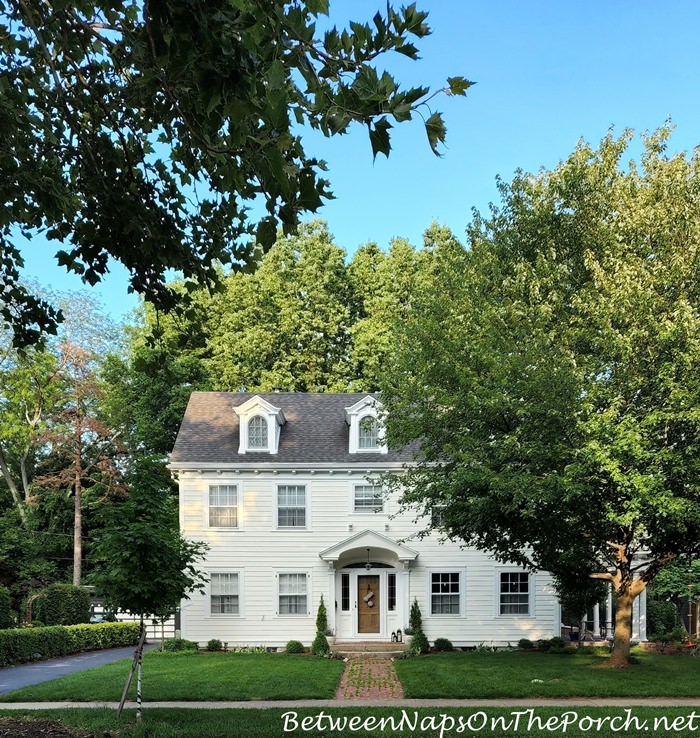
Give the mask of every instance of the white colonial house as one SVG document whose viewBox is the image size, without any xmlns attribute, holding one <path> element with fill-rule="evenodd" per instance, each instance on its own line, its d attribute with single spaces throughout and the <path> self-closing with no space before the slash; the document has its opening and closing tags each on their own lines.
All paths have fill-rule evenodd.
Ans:
<svg viewBox="0 0 700 738">
<path fill-rule="evenodd" d="M 532 573 L 516 566 L 500 564 L 481 551 L 441 541 L 437 533 L 418 539 L 415 533 L 424 527 L 411 513 L 400 512 L 397 500 L 380 488 L 380 475 L 412 463 L 412 452 L 390 452 L 382 442 L 379 398 L 365 394 L 240 393 L 193 392 L 168 466 L 179 481 L 181 530 L 187 538 L 208 542 L 209 548 L 203 567 L 209 579 L 205 595 L 196 594 L 181 604 L 181 636 L 203 644 L 213 637 L 232 645 L 281 647 L 294 638 L 309 646 L 314 637 L 316 612 L 322 595 L 327 606 L 329 624 L 339 641 L 389 641 L 392 634 L 407 627 L 412 600 L 419 602 L 427 639 L 448 638 L 457 646 L 516 644 L 520 638 L 547 638 L 560 634 L 560 609 L 547 572 Z M 635 637 L 643 636 L 643 618 L 635 614 Z"/>
</svg>

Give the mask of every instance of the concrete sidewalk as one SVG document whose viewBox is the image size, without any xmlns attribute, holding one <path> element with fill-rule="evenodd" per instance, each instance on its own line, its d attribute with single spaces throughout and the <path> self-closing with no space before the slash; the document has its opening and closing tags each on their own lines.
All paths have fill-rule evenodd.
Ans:
<svg viewBox="0 0 700 738">
<path fill-rule="evenodd" d="M 44 661 L 35 662 L 14 666 L 0 668 L 0 694 L 4 694 L 27 686 L 31 686 L 58 678 L 67 675 L 124 659 L 132 659 L 135 649 L 134 645 L 127 647 L 87 652 Z M 145 647 L 144 652 L 158 646 L 153 644 Z"/>
<path fill-rule="evenodd" d="M 542 699 L 525 698 L 519 699 L 415 699 L 381 700 L 337 700 L 243 701 L 211 702 L 180 701 L 174 702 L 143 702 L 143 710 L 168 708 L 187 709 L 309 709 L 366 707 L 430 709 L 441 708 L 473 709 L 490 707 L 536 709 L 546 707 L 618 707 L 622 708 L 639 707 L 665 708 L 670 707 L 700 707 L 700 698 L 602 698 Z M 0 710 L 29 710 L 86 708 L 99 709 L 117 709 L 118 702 L 9 702 L 0 704 Z M 136 709 L 136 703 L 128 702 L 125 709 Z"/>
</svg>

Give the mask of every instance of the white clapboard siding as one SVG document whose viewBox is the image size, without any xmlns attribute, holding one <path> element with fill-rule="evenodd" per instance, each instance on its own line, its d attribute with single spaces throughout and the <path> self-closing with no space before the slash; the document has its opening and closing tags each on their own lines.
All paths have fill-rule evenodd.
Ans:
<svg viewBox="0 0 700 738">
<path fill-rule="evenodd" d="M 550 637 L 559 633 L 559 608 L 548 573 L 530 574 L 530 613 L 526 616 L 499 616 L 498 611 L 498 585 L 500 572 L 518 570 L 495 562 L 484 553 L 441 542 L 435 533 L 418 540 L 412 514 L 398 514 L 397 500 L 388 500 L 382 513 L 357 513 L 353 512 L 353 485 L 365 482 L 366 471 L 329 471 L 227 472 L 181 472 L 180 477 L 180 516 L 183 533 L 190 539 L 206 541 L 210 545 L 203 571 L 239 573 L 240 611 L 238 615 L 211 615 L 208 595 L 195 594 L 182 604 L 181 623 L 182 637 L 204 644 L 214 637 L 232 646 L 254 646 L 279 647 L 294 638 L 309 646 L 314 637 L 316 608 L 323 593 L 331 623 L 355 616 L 339 611 L 340 590 L 332 597 L 334 573 L 318 554 L 364 530 L 373 530 L 420 553 L 407 572 L 396 571 L 401 583 L 400 608 L 386 617 L 386 632 L 408 625 L 408 605 L 416 598 L 422 610 L 424 631 L 430 641 L 438 637 L 448 638 L 457 646 L 471 646 L 486 642 L 502 646 L 524 637 L 531 639 Z M 459 615 L 430 615 L 430 571 L 460 570 L 463 606 Z M 306 486 L 307 526 L 304 530 L 276 530 L 276 492 L 278 484 L 302 484 Z M 239 529 L 233 530 L 208 528 L 207 518 L 209 484 L 235 484 L 238 488 Z M 277 574 L 287 571 L 307 572 L 309 588 L 307 598 L 309 614 L 289 616 L 277 614 Z"/>
</svg>

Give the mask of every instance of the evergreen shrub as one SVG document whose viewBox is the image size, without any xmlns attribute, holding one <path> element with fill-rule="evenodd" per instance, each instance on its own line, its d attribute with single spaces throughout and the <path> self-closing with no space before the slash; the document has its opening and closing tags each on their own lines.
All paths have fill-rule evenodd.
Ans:
<svg viewBox="0 0 700 738">
<path fill-rule="evenodd" d="M 192 641 L 180 638 L 174 638 L 170 639 L 166 639 L 163 645 L 163 650 L 167 652 L 198 651 L 199 647 L 197 642 Z"/>
<path fill-rule="evenodd" d="M 137 623 L 103 623 L 101 624 L 82 624 L 71 626 L 56 626 L 6 629 L 0 631 L 0 666 L 4 666 L 31 661 L 58 657 L 83 651 L 114 647 L 135 645 L 138 641 L 141 629 Z"/>
<path fill-rule="evenodd" d="M 42 591 L 33 603 L 33 616 L 47 626 L 60 625 L 72 625 L 90 622 L 90 602 L 89 595 L 86 589 L 70 584 L 53 584 Z"/>
<path fill-rule="evenodd" d="M 299 654 L 304 653 L 304 646 L 300 641 L 296 640 L 290 640 L 286 646 L 286 653 L 291 654 Z"/>
</svg>

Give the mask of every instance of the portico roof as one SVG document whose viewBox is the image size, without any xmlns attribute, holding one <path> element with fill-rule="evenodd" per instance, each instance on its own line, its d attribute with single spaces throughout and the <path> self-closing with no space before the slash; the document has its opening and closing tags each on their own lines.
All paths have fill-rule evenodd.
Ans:
<svg viewBox="0 0 700 738">
<path fill-rule="evenodd" d="M 418 552 L 380 533 L 366 529 L 319 553 L 321 559 L 329 562 L 338 561 L 343 554 L 359 549 L 379 549 L 393 553 L 400 562 L 414 561 L 418 556 Z"/>
</svg>

